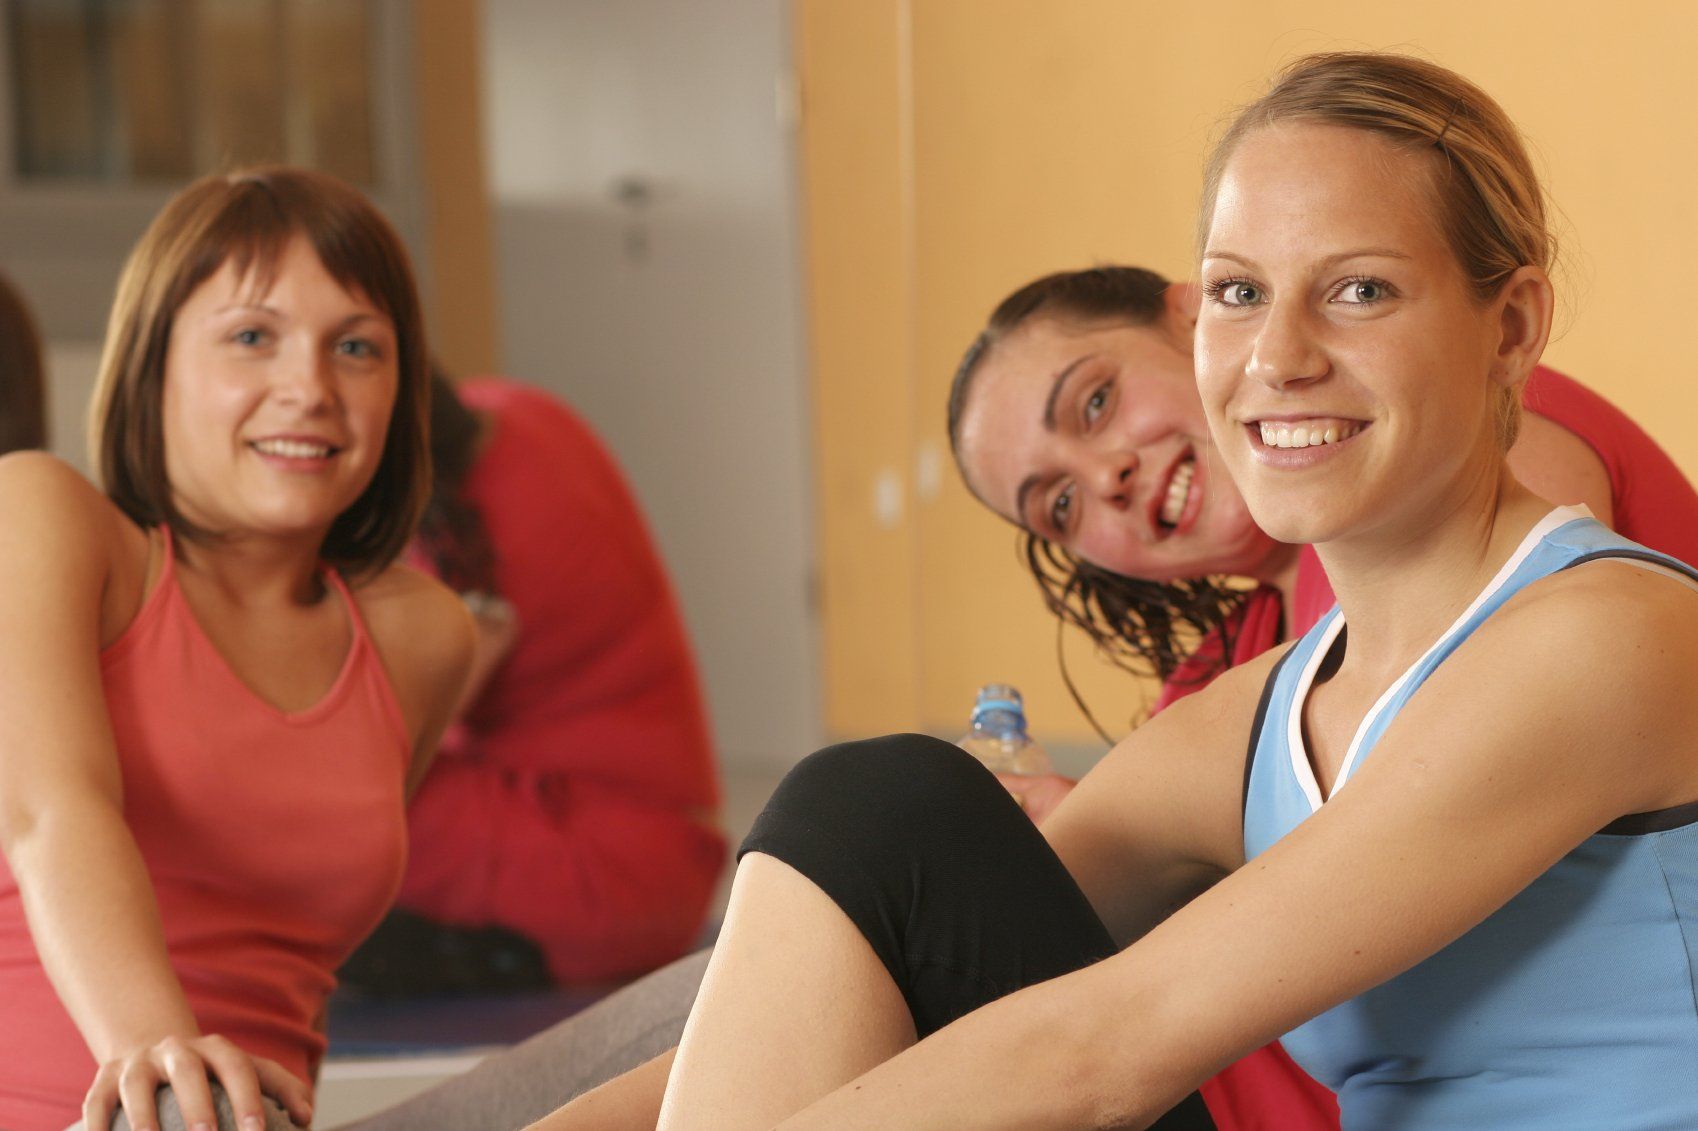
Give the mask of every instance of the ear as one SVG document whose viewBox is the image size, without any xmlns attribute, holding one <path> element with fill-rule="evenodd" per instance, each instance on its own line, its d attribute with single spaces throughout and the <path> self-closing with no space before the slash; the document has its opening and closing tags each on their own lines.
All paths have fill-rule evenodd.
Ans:
<svg viewBox="0 0 1698 1131">
<path fill-rule="evenodd" d="M 1201 288 L 1197 283 L 1189 281 L 1170 283 L 1163 295 L 1164 305 L 1164 322 L 1168 329 L 1188 345 L 1193 337 L 1201 303 Z"/>
<path fill-rule="evenodd" d="M 1523 266 L 1511 275 L 1493 302 L 1498 332 L 1492 374 L 1493 381 L 1509 386 L 1517 385 L 1528 376 L 1537 364 L 1549 339 L 1554 312 L 1554 291 L 1544 270 L 1534 266 Z"/>
</svg>

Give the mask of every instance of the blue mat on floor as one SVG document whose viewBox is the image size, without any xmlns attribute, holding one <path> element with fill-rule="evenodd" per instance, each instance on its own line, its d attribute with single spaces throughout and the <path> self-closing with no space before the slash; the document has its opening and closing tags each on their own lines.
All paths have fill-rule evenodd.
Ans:
<svg viewBox="0 0 1698 1131">
<path fill-rule="evenodd" d="M 472 1048 L 514 1045 L 593 1004 L 626 983 L 610 982 L 558 987 L 544 991 L 510 994 L 462 995 L 379 1000 L 339 991 L 331 998 L 329 1014 L 329 1058 L 449 1054 Z M 713 946 L 722 925 L 717 919 L 706 923 L 693 950 Z"/>
<path fill-rule="evenodd" d="M 440 1054 L 478 1047 L 515 1044 L 582 1010 L 618 987 L 616 983 L 558 988 L 534 993 L 430 997 L 402 1000 L 372 1000 L 339 993 L 332 998 L 329 1016 L 329 1057 L 338 1057 Z"/>
</svg>

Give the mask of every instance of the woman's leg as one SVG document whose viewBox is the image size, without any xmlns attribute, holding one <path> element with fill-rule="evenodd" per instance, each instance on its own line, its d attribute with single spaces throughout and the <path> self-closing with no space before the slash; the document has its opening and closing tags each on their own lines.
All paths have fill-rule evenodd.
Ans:
<svg viewBox="0 0 1698 1131">
<path fill-rule="evenodd" d="M 746 856 L 737 870 L 726 921 L 737 926 L 720 937 L 674 1063 L 659 1126 L 707 1131 L 768 1127 L 912 1044 L 916 1033 L 906 1003 L 868 943 L 844 913 L 807 878 L 779 859 L 757 853 Z"/>
<path fill-rule="evenodd" d="M 661 1124 L 663 1128 L 768 1127 L 935 1029 L 1011 991 L 1073 970 L 1114 953 L 1112 940 L 1050 847 L 993 776 L 958 748 L 924 736 L 903 735 L 830 748 L 805 759 L 781 784 L 744 846 L 728 919 L 672 1072 Z"/>
</svg>

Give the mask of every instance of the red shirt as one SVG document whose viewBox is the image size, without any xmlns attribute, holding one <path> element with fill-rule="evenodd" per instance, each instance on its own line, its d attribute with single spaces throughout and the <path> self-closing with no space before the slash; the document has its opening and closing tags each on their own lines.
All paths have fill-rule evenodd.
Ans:
<svg viewBox="0 0 1698 1131">
<path fill-rule="evenodd" d="M 399 904 L 445 923 L 505 926 L 540 944 L 558 981 L 598 980 L 643 971 L 683 954 L 697 938 L 724 856 L 724 840 L 711 818 L 719 796 L 704 703 L 678 606 L 637 504 L 618 467 L 589 426 L 561 402 L 536 388 L 488 376 L 460 384 L 460 400 L 489 419 L 492 429 L 463 489 L 479 510 L 495 554 L 495 587 L 517 610 L 519 639 L 462 721 L 451 731 L 409 811 L 412 850 Z"/>
</svg>

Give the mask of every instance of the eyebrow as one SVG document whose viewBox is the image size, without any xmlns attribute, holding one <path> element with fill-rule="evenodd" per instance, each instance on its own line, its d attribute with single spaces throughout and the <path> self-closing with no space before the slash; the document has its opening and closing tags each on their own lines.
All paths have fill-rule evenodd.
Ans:
<svg viewBox="0 0 1698 1131">
<path fill-rule="evenodd" d="M 1056 428 L 1056 409 L 1059 399 L 1068 379 L 1082 364 L 1096 356 L 1094 353 L 1080 356 L 1066 365 L 1054 375 L 1043 409 L 1042 422 L 1045 431 L 1054 432 Z M 1023 519 L 1027 496 L 1042 478 L 1041 474 L 1034 473 L 1023 479 L 1016 492 L 1015 516 Z"/>
<path fill-rule="evenodd" d="M 1413 258 L 1410 254 L 1393 249 L 1376 247 L 1349 250 L 1335 253 L 1320 260 L 1317 266 L 1323 269 L 1351 259 L 1362 258 L 1386 258 L 1400 260 L 1409 260 Z M 1206 249 L 1202 259 L 1228 259 L 1253 269 L 1261 270 L 1261 266 L 1249 257 L 1229 250 Z"/>
<path fill-rule="evenodd" d="M 277 309 L 261 303 L 254 304 L 239 302 L 229 304 L 213 312 L 213 317 L 218 317 L 233 312 L 257 312 L 280 318 L 284 317 L 283 313 Z M 352 314 L 337 324 L 337 331 L 345 330 L 362 322 L 374 322 L 382 325 L 391 321 L 388 317 L 377 311 L 360 311 Z"/>
</svg>

